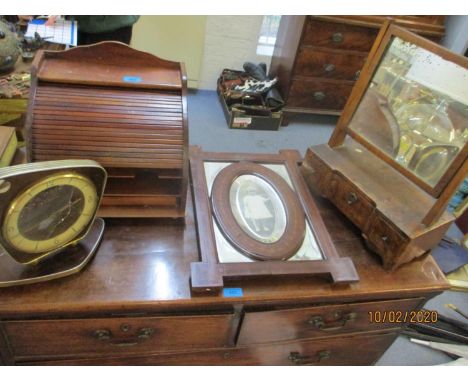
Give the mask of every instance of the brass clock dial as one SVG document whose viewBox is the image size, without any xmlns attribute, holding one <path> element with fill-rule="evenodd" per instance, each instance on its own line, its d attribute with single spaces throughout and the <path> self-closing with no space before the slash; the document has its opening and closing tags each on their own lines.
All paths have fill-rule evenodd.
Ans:
<svg viewBox="0 0 468 382">
<path fill-rule="evenodd" d="M 23 264 L 34 263 L 41 259 L 58 252 L 64 248 L 77 242 L 85 235 L 95 217 L 105 184 L 106 175 L 105 170 L 94 161 L 80 160 L 67 160 L 63 161 L 42 162 L 11 167 L 10 169 L 0 170 L 0 179 L 7 187 L 0 187 L 0 210 L 2 218 L 2 225 L 0 243 L 15 260 Z"/>
<path fill-rule="evenodd" d="M 12 201 L 6 213 L 3 224 L 3 235 L 6 241 L 15 249 L 31 253 L 37 253 L 53 251 L 72 241 L 82 232 L 94 215 L 98 199 L 95 186 L 89 178 L 73 172 L 66 172 L 47 177 L 34 184 L 25 190 Z"/>
</svg>

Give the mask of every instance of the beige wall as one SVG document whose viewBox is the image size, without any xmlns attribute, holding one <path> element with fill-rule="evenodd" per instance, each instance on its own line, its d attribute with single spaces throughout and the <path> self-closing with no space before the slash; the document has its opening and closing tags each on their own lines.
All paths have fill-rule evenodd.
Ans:
<svg viewBox="0 0 468 382">
<path fill-rule="evenodd" d="M 254 16 L 142 16 L 134 26 L 131 47 L 148 52 L 165 59 L 185 62 L 188 78 L 188 87 L 215 90 L 217 79 L 224 68 L 242 70 L 242 66 L 245 61 L 251 61 L 257 63 L 263 61 L 269 66 L 272 57 L 256 55 L 256 49 L 263 16 L 258 15 Z"/>
<path fill-rule="evenodd" d="M 232 16 L 207 16 L 205 38 L 205 43 L 201 75 L 200 79 L 199 88 L 204 89 L 212 90 L 216 89 L 216 85 L 217 79 L 224 68 L 242 70 L 243 63 L 247 61 L 258 63 L 264 61 L 268 67 L 271 61 L 271 57 L 259 56 L 256 52 L 261 25 L 264 17 L 260 15 L 248 16 Z"/>
<path fill-rule="evenodd" d="M 196 88 L 200 77 L 204 46 L 206 16 L 141 16 L 137 23 L 134 25 L 131 46 L 137 49 L 151 53 L 164 59 L 184 62 L 186 66 L 189 87 Z"/>
</svg>

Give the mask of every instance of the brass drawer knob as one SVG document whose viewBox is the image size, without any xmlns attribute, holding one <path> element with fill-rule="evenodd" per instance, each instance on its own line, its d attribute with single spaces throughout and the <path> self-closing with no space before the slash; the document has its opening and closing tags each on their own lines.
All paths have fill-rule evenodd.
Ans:
<svg viewBox="0 0 468 382">
<path fill-rule="evenodd" d="M 330 73 L 334 71 L 335 71 L 336 68 L 334 64 L 325 64 L 324 67 L 325 72 Z"/>
<path fill-rule="evenodd" d="M 110 330 L 107 330 L 104 329 L 100 330 L 96 330 L 94 334 L 97 339 L 100 340 L 108 340 L 111 338 L 111 334 Z"/>
<path fill-rule="evenodd" d="M 339 32 L 336 32 L 332 34 L 332 41 L 335 43 L 341 43 L 343 40 L 343 34 Z"/>
<path fill-rule="evenodd" d="M 316 91 L 318 92 L 314 92 L 313 96 L 315 100 L 320 101 L 322 101 L 325 97 L 325 93 L 320 91 Z"/>
<path fill-rule="evenodd" d="M 322 350 L 317 352 L 314 356 L 304 356 L 302 355 L 298 352 L 290 352 L 288 359 L 296 365 L 310 365 L 310 366 L 319 364 L 322 360 L 325 360 L 330 359 L 331 355 L 331 351 L 329 350 Z"/>
<path fill-rule="evenodd" d="M 349 323 L 354 321 L 357 317 L 357 313 L 353 312 L 348 313 L 344 314 L 340 312 L 336 312 L 332 315 L 336 320 L 330 323 L 325 323 L 324 317 L 321 315 L 312 316 L 308 321 L 308 324 L 312 325 L 313 327 L 322 331 L 332 331 L 341 329 Z"/>
<path fill-rule="evenodd" d="M 347 194 L 346 200 L 348 205 L 351 205 L 357 202 L 358 201 L 358 197 L 355 192 L 351 192 Z"/>
</svg>

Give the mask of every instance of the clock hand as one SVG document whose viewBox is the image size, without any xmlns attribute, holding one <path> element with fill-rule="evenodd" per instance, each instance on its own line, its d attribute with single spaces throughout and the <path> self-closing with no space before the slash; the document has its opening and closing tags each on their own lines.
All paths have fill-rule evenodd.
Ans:
<svg viewBox="0 0 468 382">
<path fill-rule="evenodd" d="M 72 206 L 82 200 L 84 198 L 79 198 L 70 204 L 63 207 L 53 212 L 49 215 L 49 219 L 50 218 L 61 212 L 67 208 L 70 208 L 70 210 Z M 38 227 L 44 221 L 40 221 L 40 222 L 21 230 L 22 233 L 25 234 L 30 232 Z"/>
<path fill-rule="evenodd" d="M 73 189 L 72 189 L 69 196 L 68 201 L 68 205 L 63 208 L 63 209 L 68 208 L 68 210 L 65 216 L 64 216 L 57 222 L 53 228 L 49 230 L 49 235 L 46 237 L 49 238 L 54 235 L 53 234 L 58 226 L 64 222 L 66 218 L 70 215 L 73 205 L 78 201 L 82 200 L 82 198 L 78 198 L 75 202 L 72 202 L 72 198 L 75 190 Z"/>
</svg>

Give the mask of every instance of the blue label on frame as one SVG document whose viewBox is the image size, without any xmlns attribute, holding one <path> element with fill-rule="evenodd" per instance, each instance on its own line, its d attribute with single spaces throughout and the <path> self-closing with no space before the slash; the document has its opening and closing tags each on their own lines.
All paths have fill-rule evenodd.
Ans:
<svg viewBox="0 0 468 382">
<path fill-rule="evenodd" d="M 142 80 L 140 76 L 124 76 L 123 79 L 124 82 L 138 83 L 142 81 Z"/>
<path fill-rule="evenodd" d="M 243 297 L 243 292 L 242 288 L 223 288 L 223 297 L 228 298 L 239 297 Z"/>
</svg>

